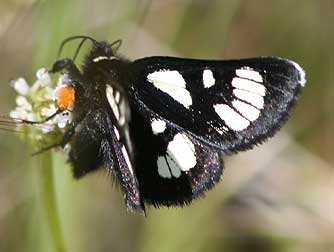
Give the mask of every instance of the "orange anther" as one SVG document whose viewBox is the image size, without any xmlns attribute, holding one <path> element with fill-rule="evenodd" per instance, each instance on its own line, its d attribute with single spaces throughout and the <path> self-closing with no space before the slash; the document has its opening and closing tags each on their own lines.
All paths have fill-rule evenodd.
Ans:
<svg viewBox="0 0 334 252">
<path fill-rule="evenodd" d="M 71 109 L 73 106 L 75 99 L 75 91 L 73 87 L 69 86 L 65 86 L 60 88 L 57 90 L 57 100 L 56 102 L 59 109 L 64 110 Z"/>
</svg>

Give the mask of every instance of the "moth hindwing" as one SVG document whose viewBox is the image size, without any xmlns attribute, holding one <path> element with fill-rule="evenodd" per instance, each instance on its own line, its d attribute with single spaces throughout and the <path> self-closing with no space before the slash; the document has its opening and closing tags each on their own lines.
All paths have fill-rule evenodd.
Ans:
<svg viewBox="0 0 334 252">
<path fill-rule="evenodd" d="M 189 203 L 213 187 L 223 177 L 223 155 L 251 148 L 274 134 L 288 118 L 289 112 L 306 81 L 304 72 L 298 64 L 286 59 L 271 57 L 217 61 L 189 59 L 169 57 L 151 57 L 139 59 L 132 62 L 124 59 L 117 54 L 115 44 L 92 40 L 93 47 L 86 57 L 82 70 L 78 69 L 71 59 L 61 59 L 54 64 L 53 72 L 64 71 L 68 74 L 68 85 L 75 90 L 75 99 L 72 111 L 73 122 L 69 130 L 65 133 L 61 146 L 70 145 L 69 160 L 73 167 L 74 175 L 80 177 L 101 167 L 108 169 L 115 175 L 123 192 L 127 210 L 144 211 L 145 203 L 157 206 L 181 206 Z"/>
</svg>

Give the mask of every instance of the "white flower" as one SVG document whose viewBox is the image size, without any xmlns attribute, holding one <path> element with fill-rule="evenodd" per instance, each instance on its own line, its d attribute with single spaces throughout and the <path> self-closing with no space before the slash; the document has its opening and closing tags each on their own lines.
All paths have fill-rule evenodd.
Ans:
<svg viewBox="0 0 334 252">
<path fill-rule="evenodd" d="M 30 87 L 24 78 L 19 78 L 11 83 L 13 87 L 18 94 L 16 98 L 16 108 L 8 114 L 11 118 L 31 121 L 35 122 L 42 121 L 56 113 L 58 109 L 55 102 L 56 96 L 56 91 L 59 87 L 64 85 L 69 82 L 68 76 L 65 74 L 60 76 L 57 81 L 57 86 L 56 88 L 49 73 L 45 68 L 40 68 L 36 74 L 37 79 Z M 51 119 L 39 124 L 30 125 L 26 124 L 19 124 L 19 127 L 27 127 L 27 138 L 33 142 L 52 142 L 59 141 L 63 136 L 66 126 L 70 124 L 72 120 L 71 111 L 64 111 L 51 118 Z"/>
<path fill-rule="evenodd" d="M 49 86 L 52 86 L 52 81 L 50 76 L 46 68 L 40 68 L 36 73 L 37 80 L 36 81 L 32 86 L 31 88 L 34 92 L 35 91 L 41 88 Z"/>
<path fill-rule="evenodd" d="M 44 117 L 48 117 L 54 114 L 55 112 L 56 114 L 57 109 L 55 105 L 54 104 L 50 104 L 50 105 L 51 106 L 42 108 L 40 114 Z"/>
</svg>

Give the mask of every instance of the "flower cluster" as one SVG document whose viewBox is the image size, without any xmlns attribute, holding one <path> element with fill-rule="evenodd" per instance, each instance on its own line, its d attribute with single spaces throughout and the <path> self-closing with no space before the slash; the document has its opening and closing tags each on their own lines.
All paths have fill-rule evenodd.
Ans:
<svg viewBox="0 0 334 252">
<path fill-rule="evenodd" d="M 64 86 L 68 77 L 66 74 L 60 76 L 55 86 L 49 73 L 45 68 L 40 68 L 36 74 L 37 80 L 30 86 L 24 78 L 20 78 L 11 82 L 11 84 L 17 93 L 16 102 L 16 108 L 10 112 L 9 116 L 16 120 L 23 120 L 33 122 L 42 122 L 37 124 L 21 123 L 18 124 L 19 129 L 23 132 L 24 139 L 30 143 L 34 144 L 38 144 L 38 146 L 45 146 L 48 144 L 54 144 L 55 142 L 60 140 L 68 124 L 71 123 L 71 114 L 68 110 L 58 114 L 51 119 L 44 122 L 42 121 L 55 113 L 57 109 L 55 101 L 58 88 Z"/>
</svg>

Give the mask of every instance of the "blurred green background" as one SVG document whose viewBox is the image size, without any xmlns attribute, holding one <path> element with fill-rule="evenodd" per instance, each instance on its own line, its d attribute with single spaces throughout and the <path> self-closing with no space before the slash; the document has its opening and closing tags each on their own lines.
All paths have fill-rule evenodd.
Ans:
<svg viewBox="0 0 334 252">
<path fill-rule="evenodd" d="M 225 173 L 223 181 L 204 198 L 183 209 L 148 209 L 146 217 L 126 212 L 121 193 L 110 182 L 111 178 L 102 171 L 88 176 L 78 181 L 73 180 L 64 156 L 60 152 L 44 157 L 31 157 L 32 147 L 23 143 L 14 134 L 0 131 L 0 251 L 71 251 L 139 251 L 143 252 L 184 251 L 334 251 L 334 56 L 333 52 L 334 30 L 334 0 L 277 1 L 271 0 L 240 1 L 234 0 L 158 0 L 154 1 L 86 0 L 65 1 L 0 0 L 0 114 L 5 113 L 15 107 L 15 93 L 9 85 L 10 80 L 22 76 L 31 81 L 35 80 L 34 74 L 37 68 L 50 66 L 55 59 L 60 42 L 66 37 L 81 34 L 89 35 L 101 40 L 113 41 L 119 38 L 124 39 L 120 52 L 130 59 L 153 55 L 162 55 L 214 59 L 235 58 L 265 55 L 274 55 L 295 60 L 306 70 L 308 82 L 291 119 L 281 132 L 265 144 L 251 151 L 225 158 Z M 48 211 L 45 190 L 54 188 L 56 195 L 56 206 L 58 217 Z M 72 56 L 75 47 L 74 43 L 64 53 Z M 53 170 L 49 171 L 42 163 L 53 162 Z"/>
</svg>

